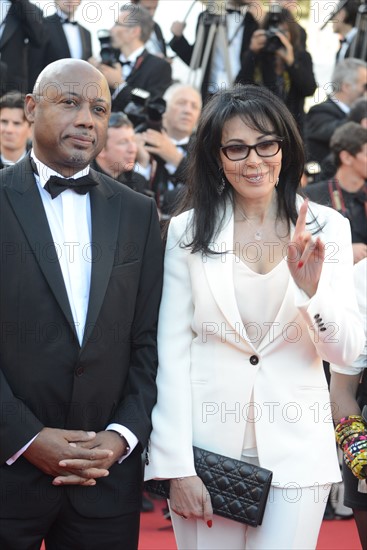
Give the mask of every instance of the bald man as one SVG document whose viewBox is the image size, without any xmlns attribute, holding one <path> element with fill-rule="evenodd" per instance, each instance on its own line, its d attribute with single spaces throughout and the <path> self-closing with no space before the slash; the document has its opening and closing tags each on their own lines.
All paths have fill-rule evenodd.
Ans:
<svg viewBox="0 0 367 550">
<path fill-rule="evenodd" d="M 39 77 L 33 93 L 26 97 L 26 115 L 33 127 L 33 148 L 30 155 L 15 165 L 0 172 L 0 236 L 2 253 L 0 287 L 1 336 L 0 343 L 0 547 L 9 550 L 38 550 L 44 538 L 47 550 L 99 550 L 103 548 L 133 550 L 137 549 L 141 495 L 141 453 L 147 442 L 151 427 L 150 414 L 156 399 L 156 322 L 161 290 L 162 251 L 156 208 L 153 201 L 106 176 L 89 169 L 90 162 L 101 151 L 106 139 L 111 100 L 107 82 L 100 72 L 82 60 L 59 60 L 46 67 Z"/>
</svg>

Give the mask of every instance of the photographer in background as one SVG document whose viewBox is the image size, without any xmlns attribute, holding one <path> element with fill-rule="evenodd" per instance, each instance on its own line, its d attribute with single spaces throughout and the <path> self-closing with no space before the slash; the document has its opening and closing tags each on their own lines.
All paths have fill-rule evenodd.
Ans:
<svg viewBox="0 0 367 550">
<path fill-rule="evenodd" d="M 147 189 L 148 183 L 144 177 L 134 170 L 138 148 L 132 123 L 124 113 L 120 112 L 111 113 L 108 125 L 107 138 L 105 145 L 91 165 L 93 169 L 105 174 L 136 191 L 145 194 L 150 194 Z"/>
<path fill-rule="evenodd" d="M 282 99 L 293 115 L 301 132 L 303 131 L 304 111 L 304 103 L 305 97 L 313 95 L 316 89 L 316 83 L 313 71 L 312 58 L 302 45 L 299 34 L 299 27 L 289 10 L 274 6 L 271 11 L 267 13 L 262 23 L 262 28 L 253 33 L 249 49 L 243 56 L 241 70 L 237 78 L 237 82 L 248 84 L 253 83 L 265 86 Z"/>
<path fill-rule="evenodd" d="M 273 8 L 271 6 L 275 4 L 283 8 L 288 9 L 294 17 L 299 34 L 299 38 L 303 49 L 306 49 L 307 39 L 307 35 L 306 31 L 303 26 L 301 26 L 298 22 L 304 15 L 302 7 L 297 0 L 270 0 L 270 4 L 269 8 L 270 12 Z"/>
<path fill-rule="evenodd" d="M 367 199 L 367 129 L 355 122 L 347 122 L 336 129 L 332 136 L 330 143 L 330 148 L 335 160 L 336 171 L 335 176 L 330 179 L 307 186 L 302 190 L 312 201 L 334 208 L 350 221 L 353 249 L 354 263 L 358 263 L 362 259 L 367 257 L 367 226 L 366 221 Z"/>
<path fill-rule="evenodd" d="M 330 152 L 329 143 L 334 131 L 340 126 L 346 122 L 352 106 L 357 99 L 366 96 L 367 66 L 366 62 L 353 58 L 347 58 L 337 63 L 333 71 L 330 82 L 332 83 L 332 91 L 324 101 L 310 108 L 306 116 L 305 125 L 306 149 L 308 161 L 316 162 L 321 164 Z"/>
<path fill-rule="evenodd" d="M 157 204 L 163 219 L 169 217 L 178 192 L 185 182 L 185 174 L 186 156 L 190 140 L 195 129 L 201 112 L 202 103 L 201 96 L 197 90 L 189 85 L 175 84 L 168 89 L 164 97 L 167 105 L 162 121 L 163 127 L 161 132 L 152 129 L 148 129 L 137 136 L 139 147 L 137 160 L 139 164 L 140 171 L 149 181 L 150 189 L 154 192 Z"/>
<path fill-rule="evenodd" d="M 26 155 L 31 135 L 31 130 L 30 125 L 25 115 L 24 106 L 25 96 L 16 90 L 3 95 L 0 99 L 0 169 L 13 165 L 20 160 Z"/>
<path fill-rule="evenodd" d="M 147 10 L 140 5 L 126 4 L 121 7 L 118 19 L 111 30 L 112 47 L 120 51 L 119 60 L 111 66 L 104 63 L 97 63 L 92 58 L 90 62 L 98 68 L 106 78 L 110 87 L 112 95 L 112 111 L 122 111 L 131 100 L 131 93 L 134 88 L 139 88 L 149 92 L 151 100 L 162 96 L 171 83 L 171 66 L 167 61 L 149 53 L 144 47 L 150 36 L 154 26 L 152 18 Z"/>
<path fill-rule="evenodd" d="M 349 55 L 352 43 L 356 37 L 358 30 L 355 26 L 358 10 L 361 4 L 361 0 L 348 0 L 346 3 L 345 0 L 340 0 L 337 7 L 337 14 L 332 19 L 332 24 L 333 32 L 339 34 L 340 40 L 340 47 L 336 55 L 336 63 L 350 56 Z M 342 4 L 343 8 L 339 8 Z"/>
<path fill-rule="evenodd" d="M 200 64 L 204 71 L 201 93 L 204 101 L 221 87 L 231 86 L 233 82 L 229 80 L 226 67 L 225 51 L 218 32 L 216 32 L 207 63 L 203 65 L 203 58 L 209 36 L 211 23 L 215 22 L 224 26 L 230 63 L 231 76 L 233 80 L 240 70 L 242 54 L 249 48 L 251 35 L 258 26 L 258 7 L 256 3 L 249 0 L 226 0 L 223 5 L 218 2 L 207 4 L 207 9 L 200 13 L 197 23 L 195 44 L 190 45 L 184 35 L 186 25 L 185 21 L 174 21 L 171 27 L 173 37 L 169 44 L 171 48 L 183 62 L 190 66 L 195 50 L 200 28 L 204 30 L 203 46 L 200 52 Z"/>
</svg>

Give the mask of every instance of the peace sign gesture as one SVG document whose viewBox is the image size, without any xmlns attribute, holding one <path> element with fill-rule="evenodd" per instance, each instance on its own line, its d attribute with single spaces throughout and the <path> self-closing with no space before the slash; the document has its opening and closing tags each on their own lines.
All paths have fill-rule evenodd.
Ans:
<svg viewBox="0 0 367 550">
<path fill-rule="evenodd" d="M 300 209 L 293 237 L 288 246 L 287 260 L 290 272 L 297 286 L 303 290 L 310 298 L 315 294 L 318 286 L 325 255 L 325 247 L 318 236 L 315 241 L 310 233 L 306 229 L 306 219 L 308 207 L 308 200 L 305 200 Z"/>
</svg>

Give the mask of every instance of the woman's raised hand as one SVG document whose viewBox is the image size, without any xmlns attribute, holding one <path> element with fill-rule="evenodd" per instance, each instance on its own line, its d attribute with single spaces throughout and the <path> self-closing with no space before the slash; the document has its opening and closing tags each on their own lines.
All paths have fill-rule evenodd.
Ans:
<svg viewBox="0 0 367 550">
<path fill-rule="evenodd" d="M 288 266 L 291 274 L 298 287 L 302 289 L 310 298 L 316 293 L 321 273 L 325 255 L 325 247 L 318 236 L 315 240 L 309 231 L 306 230 L 306 219 L 309 201 L 305 200 L 300 209 L 298 218 L 292 240 L 288 243 L 288 252 L 287 256 Z"/>
</svg>

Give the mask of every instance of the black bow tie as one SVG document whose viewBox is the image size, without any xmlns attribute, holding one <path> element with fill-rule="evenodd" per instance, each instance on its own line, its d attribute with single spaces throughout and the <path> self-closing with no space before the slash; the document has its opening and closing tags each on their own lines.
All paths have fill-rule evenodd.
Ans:
<svg viewBox="0 0 367 550">
<path fill-rule="evenodd" d="M 49 193 L 52 199 L 54 199 L 59 195 L 66 189 L 70 189 L 81 195 L 84 195 L 90 191 L 93 187 L 98 185 L 98 182 L 95 181 L 88 175 L 75 179 L 71 178 L 64 178 L 57 176 L 51 176 L 47 182 L 44 187 Z"/>
<path fill-rule="evenodd" d="M 55 198 L 65 190 L 67 189 L 71 189 L 79 194 L 85 194 L 93 188 L 93 187 L 98 185 L 98 182 L 94 181 L 89 174 L 87 175 L 76 179 L 70 178 L 65 178 L 58 176 L 51 176 L 46 183 L 44 187 L 49 193 L 53 199 Z M 35 174 L 39 176 L 39 174 L 36 163 L 32 157 L 30 157 L 30 162 L 32 169 Z"/>
<path fill-rule="evenodd" d="M 65 24 L 69 23 L 70 24 L 75 25 L 79 24 L 75 21 L 72 21 L 68 18 L 60 18 L 61 23 L 62 25 Z"/>
<path fill-rule="evenodd" d="M 123 61 L 119 60 L 119 64 L 120 63 L 122 67 L 128 65 L 126 66 L 130 66 L 132 65 L 132 61 L 126 60 L 128 61 Z"/>
<path fill-rule="evenodd" d="M 236 13 L 241 14 L 241 11 L 238 9 L 230 8 L 226 8 L 226 12 L 227 14 L 231 14 Z"/>
</svg>

